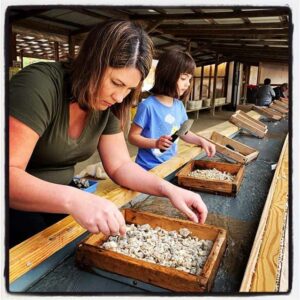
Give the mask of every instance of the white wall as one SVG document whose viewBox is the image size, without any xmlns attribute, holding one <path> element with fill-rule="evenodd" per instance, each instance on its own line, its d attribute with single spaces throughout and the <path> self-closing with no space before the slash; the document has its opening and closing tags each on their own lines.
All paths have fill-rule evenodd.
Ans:
<svg viewBox="0 0 300 300">
<path fill-rule="evenodd" d="M 232 92 L 233 76 L 234 62 L 230 62 L 229 66 L 228 81 L 227 91 L 226 102 L 231 102 Z"/>
<path fill-rule="evenodd" d="M 278 85 L 282 84 L 283 83 L 288 83 L 288 71 L 289 73 L 288 64 L 272 63 L 261 62 L 259 66 L 260 69 L 259 84 L 263 84 L 264 79 L 266 78 L 270 78 L 271 80 L 271 84 Z"/>
<path fill-rule="evenodd" d="M 249 85 L 257 85 L 258 75 L 258 67 L 256 66 L 251 66 L 250 69 L 249 81 Z"/>
</svg>

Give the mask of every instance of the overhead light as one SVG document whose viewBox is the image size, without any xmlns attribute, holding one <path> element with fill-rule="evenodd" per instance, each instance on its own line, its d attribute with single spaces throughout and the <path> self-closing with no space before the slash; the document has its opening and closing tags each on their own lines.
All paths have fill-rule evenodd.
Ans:
<svg viewBox="0 0 300 300">
<path fill-rule="evenodd" d="M 152 9 L 148 9 L 148 12 L 153 12 L 151 13 L 155 12 L 156 12 L 156 11 Z"/>
</svg>

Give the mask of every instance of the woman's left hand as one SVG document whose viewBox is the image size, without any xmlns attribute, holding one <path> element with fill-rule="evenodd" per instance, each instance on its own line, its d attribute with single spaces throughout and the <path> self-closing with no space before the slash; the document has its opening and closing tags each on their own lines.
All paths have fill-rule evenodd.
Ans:
<svg viewBox="0 0 300 300">
<path fill-rule="evenodd" d="M 201 142 L 201 146 L 204 150 L 206 153 L 208 157 L 212 157 L 214 156 L 216 152 L 216 148 L 215 145 L 208 141 L 204 139 Z"/>
<path fill-rule="evenodd" d="M 169 194 L 169 198 L 173 206 L 178 209 L 188 217 L 192 221 L 203 224 L 205 221 L 208 213 L 207 208 L 200 195 L 190 191 L 177 187 L 173 186 L 172 190 Z"/>
</svg>

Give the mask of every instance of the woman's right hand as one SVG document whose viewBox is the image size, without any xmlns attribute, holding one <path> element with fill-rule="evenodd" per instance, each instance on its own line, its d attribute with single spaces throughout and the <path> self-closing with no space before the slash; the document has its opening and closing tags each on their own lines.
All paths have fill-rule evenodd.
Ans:
<svg viewBox="0 0 300 300">
<path fill-rule="evenodd" d="M 83 197 L 79 197 L 73 198 L 72 202 L 70 206 L 69 212 L 79 224 L 90 232 L 96 234 L 100 232 L 106 235 L 125 235 L 126 231 L 126 226 L 124 218 L 122 214 L 114 203 L 101 197 L 91 194 L 84 192 L 83 193 L 87 194 Z"/>
<path fill-rule="evenodd" d="M 172 144 L 172 140 L 171 136 L 165 135 L 162 136 L 158 139 L 157 139 L 155 144 L 156 148 L 157 148 L 161 150 L 167 150 Z"/>
</svg>

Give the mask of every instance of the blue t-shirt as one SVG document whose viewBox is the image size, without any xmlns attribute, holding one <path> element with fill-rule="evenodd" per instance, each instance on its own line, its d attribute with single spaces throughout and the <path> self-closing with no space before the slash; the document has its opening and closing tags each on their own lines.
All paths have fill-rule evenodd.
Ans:
<svg viewBox="0 0 300 300">
<path fill-rule="evenodd" d="M 174 99 L 172 107 L 170 107 L 163 104 L 154 96 L 150 96 L 139 104 L 136 114 L 133 121 L 135 124 L 142 128 L 141 135 L 144 137 L 157 139 L 163 135 L 171 135 L 177 131 L 183 123 L 188 119 L 185 108 L 180 100 Z M 162 153 L 159 149 L 149 149 L 139 148 L 138 153 L 136 158 L 136 162 L 145 169 L 148 170 L 168 160 L 177 153 L 177 145 L 179 138 L 171 146 L 169 149 Z"/>
</svg>

